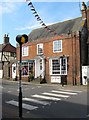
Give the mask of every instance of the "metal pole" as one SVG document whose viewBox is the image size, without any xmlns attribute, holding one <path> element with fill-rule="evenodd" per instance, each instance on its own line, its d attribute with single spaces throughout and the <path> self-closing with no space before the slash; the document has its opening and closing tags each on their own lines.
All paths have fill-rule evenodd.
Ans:
<svg viewBox="0 0 89 120">
<path fill-rule="evenodd" d="M 22 57 L 22 44 L 20 44 L 20 60 L 19 73 L 19 116 L 21 119 L 22 115 L 22 92 L 21 79 L 21 69 Z"/>
</svg>

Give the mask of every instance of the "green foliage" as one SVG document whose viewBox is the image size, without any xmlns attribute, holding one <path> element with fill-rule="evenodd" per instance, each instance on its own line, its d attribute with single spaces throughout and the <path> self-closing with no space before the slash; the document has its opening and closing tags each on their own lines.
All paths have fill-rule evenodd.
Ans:
<svg viewBox="0 0 89 120">
<path fill-rule="evenodd" d="M 33 80 L 34 78 L 33 74 L 31 73 L 28 78 L 28 80 L 29 82 Z"/>
</svg>

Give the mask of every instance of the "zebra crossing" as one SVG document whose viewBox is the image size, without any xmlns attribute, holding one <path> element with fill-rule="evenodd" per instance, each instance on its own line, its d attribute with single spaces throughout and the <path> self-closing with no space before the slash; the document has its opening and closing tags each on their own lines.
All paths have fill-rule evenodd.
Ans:
<svg viewBox="0 0 89 120">
<path fill-rule="evenodd" d="M 51 103 L 50 102 L 44 101 L 40 101 L 36 99 L 30 98 L 23 98 L 23 101 L 27 101 L 37 103 L 42 105 L 46 105 Z"/>
<path fill-rule="evenodd" d="M 23 103 L 22 106 L 23 108 L 29 110 L 33 110 L 39 108 L 36 106 L 34 106 Z M 18 108 L 18 102 L 13 100 L 7 102 L 6 103 L 17 106 Z"/>
<path fill-rule="evenodd" d="M 41 107 L 49 105 L 50 106 L 52 102 L 58 102 L 63 100 L 64 99 L 68 99 L 70 97 L 75 96 L 81 93 L 83 91 L 79 91 L 67 90 L 63 89 L 60 89 L 56 90 L 52 90 L 48 92 L 44 92 L 39 94 L 34 94 L 29 97 L 23 97 L 22 100 L 23 100 L 22 107 L 23 108 L 27 110 L 36 110 L 40 108 Z M 11 101 L 6 101 L 7 104 L 12 105 L 18 107 L 18 103 L 19 105 L 18 101 L 14 100 L 9 100 Z M 40 105 L 42 106 L 39 106 Z"/>
</svg>

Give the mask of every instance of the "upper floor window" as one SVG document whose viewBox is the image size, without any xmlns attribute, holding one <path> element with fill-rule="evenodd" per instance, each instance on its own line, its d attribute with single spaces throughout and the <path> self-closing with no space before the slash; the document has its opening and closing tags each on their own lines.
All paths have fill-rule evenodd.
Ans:
<svg viewBox="0 0 89 120">
<path fill-rule="evenodd" d="M 41 43 L 42 44 L 37 44 L 37 53 L 38 55 L 43 54 L 43 44 Z"/>
<path fill-rule="evenodd" d="M 53 51 L 54 53 L 58 52 L 62 52 L 62 40 L 55 40 L 57 41 L 53 41 Z"/>
<path fill-rule="evenodd" d="M 22 49 L 22 56 L 28 56 L 28 46 L 23 46 Z"/>
<path fill-rule="evenodd" d="M 16 54 L 12 52 L 11 53 L 11 57 L 16 57 Z"/>
</svg>

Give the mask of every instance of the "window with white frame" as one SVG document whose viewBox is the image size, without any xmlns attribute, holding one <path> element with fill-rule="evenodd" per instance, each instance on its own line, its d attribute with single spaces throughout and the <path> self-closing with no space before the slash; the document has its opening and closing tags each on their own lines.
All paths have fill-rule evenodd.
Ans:
<svg viewBox="0 0 89 120">
<path fill-rule="evenodd" d="M 68 58 L 64 57 L 60 59 L 61 69 L 61 75 L 66 75 L 67 73 L 67 59 Z"/>
<path fill-rule="evenodd" d="M 54 41 L 53 42 L 53 51 L 54 53 L 58 52 L 62 52 L 62 40 L 56 40 Z"/>
<path fill-rule="evenodd" d="M 43 44 L 41 43 L 39 44 L 37 44 L 37 55 L 43 54 Z"/>
<path fill-rule="evenodd" d="M 58 60 L 57 59 L 53 59 L 52 62 L 52 74 L 60 74 L 60 64 Z"/>
<path fill-rule="evenodd" d="M 63 57 L 65 58 L 55 58 L 50 60 L 50 64 L 51 62 L 50 66 L 50 70 L 51 68 L 50 72 L 51 70 L 50 75 L 67 75 L 67 57 Z"/>
<path fill-rule="evenodd" d="M 21 70 L 22 76 L 24 76 L 28 75 L 32 73 L 33 75 L 33 63 L 31 62 L 32 63 L 28 62 L 22 62 Z"/>
<path fill-rule="evenodd" d="M 28 56 L 28 46 L 23 46 L 22 49 L 22 56 Z"/>
<path fill-rule="evenodd" d="M 21 67 L 22 69 L 21 70 L 22 76 L 27 75 L 28 75 L 28 62 L 24 62 L 24 64 L 23 62 Z"/>
</svg>

